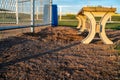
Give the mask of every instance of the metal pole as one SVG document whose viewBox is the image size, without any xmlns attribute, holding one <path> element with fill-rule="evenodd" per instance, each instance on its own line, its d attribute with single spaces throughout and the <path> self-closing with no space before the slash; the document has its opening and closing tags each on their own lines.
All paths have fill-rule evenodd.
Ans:
<svg viewBox="0 0 120 80">
<path fill-rule="evenodd" d="M 59 19 L 61 22 L 62 18 L 62 6 L 60 6 L 59 9 Z"/>
<path fill-rule="evenodd" d="M 16 0 L 16 24 L 20 23 L 19 22 L 18 15 L 18 0 Z"/>
<path fill-rule="evenodd" d="M 34 14 L 35 16 L 35 0 L 31 0 L 31 32 L 35 33 L 34 32 L 35 19 Z"/>
<path fill-rule="evenodd" d="M 36 10 L 36 20 L 40 19 L 39 18 L 39 7 L 37 5 Z"/>
<path fill-rule="evenodd" d="M 50 24 L 52 27 L 52 0 L 50 0 Z"/>
</svg>

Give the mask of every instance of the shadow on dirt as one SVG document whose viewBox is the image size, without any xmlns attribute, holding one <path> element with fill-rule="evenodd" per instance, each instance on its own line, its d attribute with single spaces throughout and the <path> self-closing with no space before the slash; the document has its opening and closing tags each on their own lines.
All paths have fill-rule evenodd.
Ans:
<svg viewBox="0 0 120 80">
<path fill-rule="evenodd" d="M 0 69 L 1 69 L 7 66 L 13 65 L 20 62 L 25 61 L 30 59 L 35 58 L 48 54 L 53 54 L 51 53 L 55 52 L 65 49 L 69 48 L 76 45 L 78 45 L 82 42 L 76 42 L 76 43 L 68 45 L 62 47 L 56 48 L 58 49 L 49 50 L 45 52 L 37 54 L 31 56 L 27 56 L 23 58 L 14 60 L 15 61 L 11 61 L 4 63 L 0 63 Z"/>
</svg>

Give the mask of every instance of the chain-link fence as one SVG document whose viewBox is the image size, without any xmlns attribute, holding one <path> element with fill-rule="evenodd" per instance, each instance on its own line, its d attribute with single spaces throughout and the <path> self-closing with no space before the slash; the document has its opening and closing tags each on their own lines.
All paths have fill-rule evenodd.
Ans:
<svg viewBox="0 0 120 80">
<path fill-rule="evenodd" d="M 50 0 L 0 0 L 0 26 L 6 26 L 13 25 L 11 26 L 16 25 L 14 26 L 18 25 L 22 26 L 20 25 L 31 25 L 33 20 L 32 20 L 34 17 L 34 24 L 43 24 L 47 22 L 44 22 L 44 19 L 45 15 L 51 15 L 50 14 L 50 10 L 49 10 L 50 8 L 48 9 L 49 11 L 46 12 L 48 13 L 43 13 L 45 12 L 44 7 L 45 9 L 45 5 L 50 5 Z M 51 16 L 49 16 L 48 19 L 50 19 L 49 17 Z M 51 22 L 46 23 L 48 24 Z"/>
<path fill-rule="evenodd" d="M 51 25 L 51 12 L 52 0 L 0 0 L 0 39 L 6 38 L 10 36 L 14 36 L 25 32 L 34 32 L 34 27 L 37 26 Z M 38 31 L 38 28 L 35 28 L 35 30 L 37 29 Z M 32 28 L 29 28 L 30 27 Z"/>
</svg>

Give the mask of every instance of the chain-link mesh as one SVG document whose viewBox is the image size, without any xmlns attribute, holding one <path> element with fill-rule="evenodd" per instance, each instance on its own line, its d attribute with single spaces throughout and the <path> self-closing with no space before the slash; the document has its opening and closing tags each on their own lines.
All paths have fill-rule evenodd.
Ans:
<svg viewBox="0 0 120 80">
<path fill-rule="evenodd" d="M 16 14 L 15 10 L 16 12 L 15 4 L 15 0 L 0 0 L 0 23 L 5 23 L 3 24 L 10 23 L 16 23 Z"/>
<path fill-rule="evenodd" d="M 33 1 L 31 0 L 0 0 L 0 26 L 11 26 L 12 24 L 12 26 L 16 25 L 14 26 L 21 25 L 19 26 L 24 25 L 31 25 L 31 17 L 32 13 L 31 12 L 32 8 L 30 7 L 34 4 L 30 3 Z M 35 10 L 34 14 L 35 12 L 34 16 L 35 24 L 44 24 L 43 18 L 44 20 L 44 15 L 46 15 L 46 13 L 44 13 L 44 7 L 47 3 L 48 6 L 50 4 L 50 0 L 35 0 L 35 5 L 34 12 Z"/>
<path fill-rule="evenodd" d="M 49 5 L 50 4 L 50 0 L 37 0 L 35 2 L 36 5 L 35 5 L 35 24 L 38 24 L 41 23 L 42 24 L 45 23 L 43 19 L 44 19 L 44 16 L 50 14 L 50 12 L 49 11 L 51 11 L 49 10 L 47 11 L 47 13 L 44 11 L 45 5 Z M 50 17 L 47 18 L 47 19 L 50 19 Z M 50 8 L 47 8 L 50 9 Z M 49 21 L 50 21 L 50 20 Z M 50 23 L 50 22 L 49 22 Z M 48 23 L 47 24 L 48 24 Z"/>
</svg>

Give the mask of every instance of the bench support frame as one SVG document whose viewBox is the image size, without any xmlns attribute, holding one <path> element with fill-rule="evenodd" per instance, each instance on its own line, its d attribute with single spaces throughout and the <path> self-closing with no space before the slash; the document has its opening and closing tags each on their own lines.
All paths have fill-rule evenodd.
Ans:
<svg viewBox="0 0 120 80">
<path fill-rule="evenodd" d="M 104 43 L 105 44 L 113 44 L 113 42 L 106 36 L 105 27 L 105 26 L 108 20 L 114 13 L 115 12 L 90 12 L 84 11 L 84 13 L 80 15 L 77 15 L 76 19 L 77 18 L 79 22 L 77 29 L 78 28 L 80 28 L 80 32 L 82 32 L 86 30 L 87 29 L 85 23 L 86 25 L 86 19 L 88 18 L 90 21 L 90 26 L 91 24 L 89 31 L 89 33 L 87 37 L 81 41 L 83 44 L 89 44 L 94 38 L 96 33 L 99 33 L 100 38 Z M 96 15 L 97 16 L 101 17 L 100 21 L 99 22 L 98 24 L 95 19 Z"/>
</svg>

